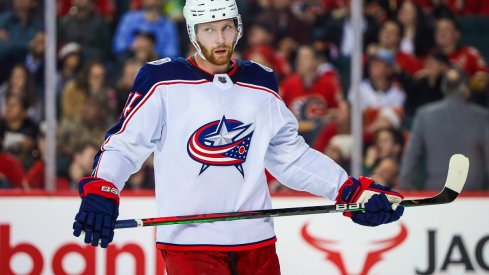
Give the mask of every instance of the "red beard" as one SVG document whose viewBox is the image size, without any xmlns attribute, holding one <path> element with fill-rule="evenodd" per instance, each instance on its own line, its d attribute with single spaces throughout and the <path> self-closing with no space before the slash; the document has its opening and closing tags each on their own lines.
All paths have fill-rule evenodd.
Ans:
<svg viewBox="0 0 489 275">
<path fill-rule="evenodd" d="M 231 45 L 226 45 L 215 48 L 210 50 L 203 46 L 203 45 L 199 44 L 200 47 L 203 54 L 206 59 L 206 60 L 215 65 L 221 66 L 229 63 L 231 59 L 233 52 L 233 46 Z M 219 55 L 214 52 L 219 51 L 221 50 L 226 50 L 226 53 L 223 55 Z"/>
</svg>

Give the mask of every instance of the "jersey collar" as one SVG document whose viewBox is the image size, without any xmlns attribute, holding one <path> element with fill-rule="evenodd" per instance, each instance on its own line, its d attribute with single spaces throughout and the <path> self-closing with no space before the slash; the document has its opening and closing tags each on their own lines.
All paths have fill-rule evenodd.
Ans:
<svg viewBox="0 0 489 275">
<path fill-rule="evenodd" d="M 198 64 L 197 64 L 192 56 L 191 56 L 186 59 L 194 68 L 195 68 L 202 73 L 205 78 L 206 79 L 211 82 L 213 81 L 215 74 L 209 72 L 198 66 Z M 232 79 L 234 78 L 232 77 L 236 72 L 238 69 L 238 65 L 235 59 L 231 59 L 232 65 L 232 66 L 228 72 L 226 74 Z"/>
</svg>

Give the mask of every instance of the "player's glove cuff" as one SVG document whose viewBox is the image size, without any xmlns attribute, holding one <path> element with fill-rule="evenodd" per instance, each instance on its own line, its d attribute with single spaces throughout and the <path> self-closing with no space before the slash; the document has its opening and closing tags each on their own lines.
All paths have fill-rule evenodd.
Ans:
<svg viewBox="0 0 489 275">
<path fill-rule="evenodd" d="M 361 176 L 358 180 L 350 176 L 340 188 L 337 195 L 336 200 L 336 204 L 361 203 L 366 203 L 373 195 L 382 193 L 385 194 L 388 200 L 392 204 L 399 204 L 404 197 L 400 194 L 392 190 L 388 187 L 380 184 L 375 184 L 373 179 L 366 177 Z M 348 217 L 352 216 L 352 212 L 344 212 L 343 215 Z"/>
<path fill-rule="evenodd" d="M 89 194 L 93 194 L 101 196 L 106 198 L 115 200 L 119 205 L 119 191 L 117 187 L 112 183 L 102 179 L 95 177 L 85 177 L 80 180 L 79 185 L 79 193 L 81 198 L 85 197 Z"/>
</svg>

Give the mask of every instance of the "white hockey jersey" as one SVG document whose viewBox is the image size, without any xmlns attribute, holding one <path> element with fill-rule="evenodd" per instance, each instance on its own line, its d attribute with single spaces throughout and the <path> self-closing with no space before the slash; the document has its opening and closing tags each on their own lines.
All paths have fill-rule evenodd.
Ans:
<svg viewBox="0 0 489 275">
<path fill-rule="evenodd" d="M 347 178 L 346 172 L 329 158 L 310 148 L 297 133 L 298 123 L 277 94 L 277 84 L 273 71 L 254 62 L 233 60 L 233 69 L 226 74 L 209 74 L 198 67 L 192 59 L 165 59 L 144 64 L 137 77 L 118 124 L 108 132 L 106 139 L 95 159 L 93 175 L 114 183 L 121 190 L 129 176 L 138 171 L 149 155 L 154 152 L 157 210 L 158 216 L 174 216 L 221 212 L 231 212 L 272 208 L 265 175 L 265 168 L 282 183 L 291 188 L 334 199 L 340 186 Z M 157 247 L 185 250 L 240 250 L 260 247 L 276 242 L 272 218 L 161 226 L 157 228 Z"/>
</svg>

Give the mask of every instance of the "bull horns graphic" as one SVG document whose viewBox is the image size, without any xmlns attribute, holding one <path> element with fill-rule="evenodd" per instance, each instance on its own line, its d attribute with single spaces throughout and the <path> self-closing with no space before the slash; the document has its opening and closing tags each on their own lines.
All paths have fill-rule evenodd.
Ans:
<svg viewBox="0 0 489 275">
<path fill-rule="evenodd" d="M 338 241 L 323 239 L 315 237 L 309 233 L 308 228 L 309 224 L 307 223 L 301 228 L 301 235 L 307 243 L 326 254 L 326 259 L 333 263 L 338 269 L 341 275 L 350 275 L 347 270 L 342 256 L 340 251 L 336 251 L 330 247 L 333 245 L 339 242 Z M 408 234 L 406 226 L 401 223 L 400 226 L 400 230 L 398 234 L 390 238 L 383 240 L 376 240 L 371 242 L 381 247 L 368 253 L 363 266 L 362 270 L 359 275 L 368 275 L 372 267 L 377 263 L 382 260 L 382 255 L 400 244 L 406 239 Z"/>
</svg>

